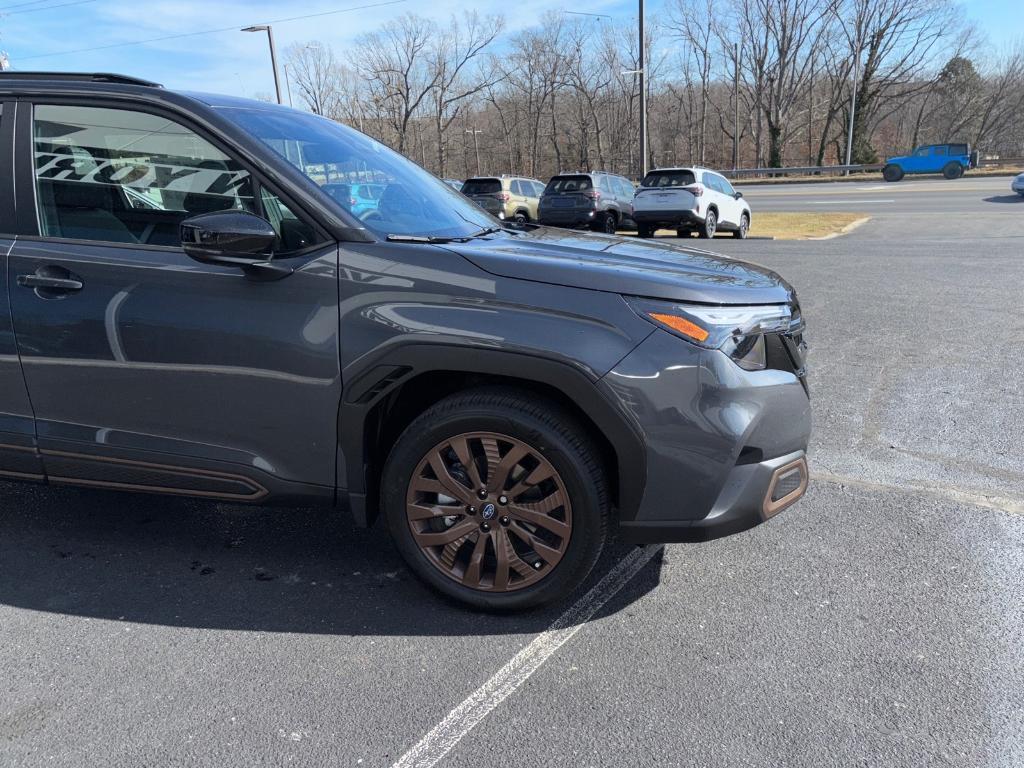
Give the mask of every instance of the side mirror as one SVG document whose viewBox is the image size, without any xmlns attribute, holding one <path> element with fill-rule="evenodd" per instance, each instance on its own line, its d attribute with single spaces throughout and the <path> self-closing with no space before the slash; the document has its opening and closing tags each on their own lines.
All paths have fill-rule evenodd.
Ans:
<svg viewBox="0 0 1024 768">
<path fill-rule="evenodd" d="M 268 221 L 251 213 L 235 210 L 224 210 L 193 216 L 181 222 L 179 232 L 183 250 L 190 257 L 202 264 L 238 267 L 251 279 L 263 281 L 277 280 L 291 274 L 294 269 L 273 261 L 273 251 L 279 240 L 277 233 Z"/>
<path fill-rule="evenodd" d="M 738 200 L 743 198 L 743 196 L 742 192 L 736 191 L 734 194 L 734 199 Z"/>
</svg>

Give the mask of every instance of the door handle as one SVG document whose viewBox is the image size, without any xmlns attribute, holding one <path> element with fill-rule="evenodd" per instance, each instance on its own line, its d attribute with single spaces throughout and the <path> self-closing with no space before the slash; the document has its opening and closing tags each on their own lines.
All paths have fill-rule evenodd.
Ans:
<svg viewBox="0 0 1024 768">
<path fill-rule="evenodd" d="M 33 288 L 41 298 L 54 298 L 66 294 L 80 291 L 84 286 L 82 280 L 76 275 L 65 268 L 53 265 L 48 265 L 39 268 L 34 274 L 17 275 L 17 282 L 18 286 Z"/>
</svg>

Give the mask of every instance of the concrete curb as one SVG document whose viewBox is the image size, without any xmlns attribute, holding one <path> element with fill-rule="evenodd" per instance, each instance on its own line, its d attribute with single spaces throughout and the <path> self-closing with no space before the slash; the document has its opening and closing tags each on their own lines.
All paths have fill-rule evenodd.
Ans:
<svg viewBox="0 0 1024 768">
<path fill-rule="evenodd" d="M 849 233 L 870 221 L 871 217 L 869 216 L 858 219 L 843 227 L 840 231 L 820 237 L 805 238 L 805 240 L 814 241 L 821 241 L 834 239 Z"/>
</svg>

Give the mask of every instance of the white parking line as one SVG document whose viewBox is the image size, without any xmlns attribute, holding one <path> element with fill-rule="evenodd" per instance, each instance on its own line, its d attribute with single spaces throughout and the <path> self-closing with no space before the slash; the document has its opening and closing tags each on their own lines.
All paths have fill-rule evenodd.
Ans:
<svg viewBox="0 0 1024 768">
<path fill-rule="evenodd" d="M 893 203 L 896 201 L 891 199 L 879 200 L 864 200 L 854 198 L 854 199 L 835 201 L 809 201 L 810 204 L 815 205 L 838 205 L 888 203 Z"/>
<path fill-rule="evenodd" d="M 395 763 L 391 768 L 430 768 L 435 765 L 492 711 L 514 692 L 561 647 L 572 638 L 601 607 L 609 600 L 661 550 L 662 546 L 647 546 L 633 551 L 581 598 L 486 682 L 453 710 Z"/>
</svg>

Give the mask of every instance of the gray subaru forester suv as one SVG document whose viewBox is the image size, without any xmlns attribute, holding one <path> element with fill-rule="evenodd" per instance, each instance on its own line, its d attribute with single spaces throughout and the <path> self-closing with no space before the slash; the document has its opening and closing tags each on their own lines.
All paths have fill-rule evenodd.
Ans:
<svg viewBox="0 0 1024 768">
<path fill-rule="evenodd" d="M 21 480 L 181 495 L 233 503 L 338 505 L 364 526 L 383 516 L 397 547 L 415 573 L 442 593 L 478 608 L 512 611 L 561 597 L 582 583 L 611 533 L 636 542 L 698 541 L 746 529 L 775 515 L 805 493 L 810 419 L 801 310 L 792 286 L 767 269 L 711 254 L 662 244 L 532 226 L 511 229 L 402 156 L 350 128 L 311 114 L 232 97 L 169 91 L 155 84 L 123 76 L 2 73 L 0 77 L 0 281 L 0 476 Z M 377 207 L 352 210 L 323 186 L 364 182 L 382 185 Z"/>
</svg>

